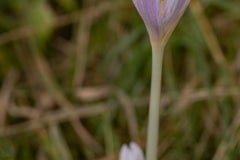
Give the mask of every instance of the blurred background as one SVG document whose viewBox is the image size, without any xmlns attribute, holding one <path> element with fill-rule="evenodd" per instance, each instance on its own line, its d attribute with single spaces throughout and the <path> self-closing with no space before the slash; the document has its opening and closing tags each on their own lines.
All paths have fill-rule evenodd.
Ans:
<svg viewBox="0 0 240 160">
<path fill-rule="evenodd" d="M 114 0 L 0 0 L 0 160 L 117 160 L 119 150 L 122 144 L 135 141 L 145 150 L 147 117 L 151 67 L 151 49 L 147 33 L 143 23 L 131 1 Z M 162 109 L 159 142 L 159 159 L 170 160 L 240 160 L 240 92 L 239 88 L 240 56 L 240 0 L 192 0 L 191 4 L 181 20 L 170 40 L 165 51 L 163 71 L 163 83 L 161 103 Z"/>
</svg>

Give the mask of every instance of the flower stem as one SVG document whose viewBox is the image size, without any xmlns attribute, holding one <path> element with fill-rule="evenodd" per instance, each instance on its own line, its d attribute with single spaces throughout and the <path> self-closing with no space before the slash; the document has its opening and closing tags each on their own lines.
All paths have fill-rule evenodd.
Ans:
<svg viewBox="0 0 240 160">
<path fill-rule="evenodd" d="M 160 44 L 152 44 L 152 68 L 151 87 L 150 99 L 149 116 L 148 122 L 147 139 L 146 158 L 146 160 L 157 160 L 158 141 L 159 131 L 160 111 L 160 105 L 161 85 L 162 65 L 163 54 L 164 50 L 164 46 Z"/>
</svg>

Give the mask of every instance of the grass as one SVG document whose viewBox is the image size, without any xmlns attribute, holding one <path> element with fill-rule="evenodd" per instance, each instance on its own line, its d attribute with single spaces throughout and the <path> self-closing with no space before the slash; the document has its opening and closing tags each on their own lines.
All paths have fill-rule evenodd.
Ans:
<svg viewBox="0 0 240 160">
<path fill-rule="evenodd" d="M 145 28 L 131 1 L 111 0 L 98 1 L 94 0 L 31 0 L 14 1 L 0 0 L 0 154 L 0 160 L 61 160 L 86 160 L 90 159 L 103 160 L 112 160 L 117 159 L 119 150 L 122 144 L 134 140 L 144 149 L 146 145 L 146 130 L 149 92 L 150 86 L 151 48 Z M 239 116 L 240 95 L 239 84 L 239 60 L 240 48 L 239 41 L 240 13 L 238 0 L 227 1 L 223 0 L 192 0 L 190 7 L 177 27 L 167 46 L 164 58 L 161 106 L 163 110 L 161 117 L 161 131 L 159 137 L 159 159 L 173 160 L 177 159 L 212 160 L 236 160 L 240 157 Z"/>
</svg>

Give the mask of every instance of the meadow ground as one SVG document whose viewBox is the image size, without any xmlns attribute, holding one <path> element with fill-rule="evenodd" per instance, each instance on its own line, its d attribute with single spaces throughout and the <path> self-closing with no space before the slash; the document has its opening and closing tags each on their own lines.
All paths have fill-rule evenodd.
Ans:
<svg viewBox="0 0 240 160">
<path fill-rule="evenodd" d="M 146 141 L 146 132 L 151 66 L 151 49 L 146 29 L 131 0 L 4 0 L 0 0 L 0 160 L 116 160 L 122 144 L 136 141 L 144 150 Z M 240 87 L 240 0 L 192 0 L 190 5 L 173 34 L 166 48 L 164 58 L 161 106 L 162 110 L 160 125 L 159 144 L 159 159 L 168 160 L 240 160 Z"/>
</svg>

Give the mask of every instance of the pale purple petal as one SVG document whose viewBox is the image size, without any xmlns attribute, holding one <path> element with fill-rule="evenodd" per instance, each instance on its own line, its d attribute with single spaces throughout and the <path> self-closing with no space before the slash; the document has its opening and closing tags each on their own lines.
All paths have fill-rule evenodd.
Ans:
<svg viewBox="0 0 240 160">
<path fill-rule="evenodd" d="M 132 157 L 135 158 L 131 160 L 144 160 L 144 156 L 142 151 L 138 145 L 136 143 L 132 142 L 131 142 L 129 147 L 132 153 Z"/>
<path fill-rule="evenodd" d="M 166 1 L 165 8 L 165 12 L 163 16 L 161 18 L 163 21 L 163 26 L 162 24 L 163 29 L 163 33 L 160 38 L 162 38 L 162 43 L 166 43 L 177 24 L 179 20 L 183 14 L 190 1 L 191 0 L 164 0 Z"/>
<path fill-rule="evenodd" d="M 159 6 L 160 4 L 159 0 L 133 0 L 133 2 L 138 11 L 144 22 L 150 35 L 160 34 L 160 32 L 161 28 L 159 27 L 161 24 L 161 19 L 159 17 L 160 10 Z"/>
<path fill-rule="evenodd" d="M 136 143 L 132 142 L 131 142 L 129 146 L 128 146 L 124 144 L 121 148 L 119 158 L 119 160 L 144 160 L 144 156 L 142 151 L 141 149 Z"/>
<path fill-rule="evenodd" d="M 119 160 L 131 160 L 130 157 L 130 152 L 128 146 L 124 144 L 121 148 L 119 155 Z"/>
<path fill-rule="evenodd" d="M 173 21 L 180 18 L 185 10 L 189 3 L 189 0 L 165 0 L 166 2 L 165 7 L 164 20 L 165 21 Z"/>
<path fill-rule="evenodd" d="M 142 18 L 147 28 L 151 41 L 154 40 L 159 40 L 164 43 L 167 41 L 172 32 L 186 8 L 190 1 L 191 0 L 133 0 L 133 2 L 138 11 Z"/>
</svg>

